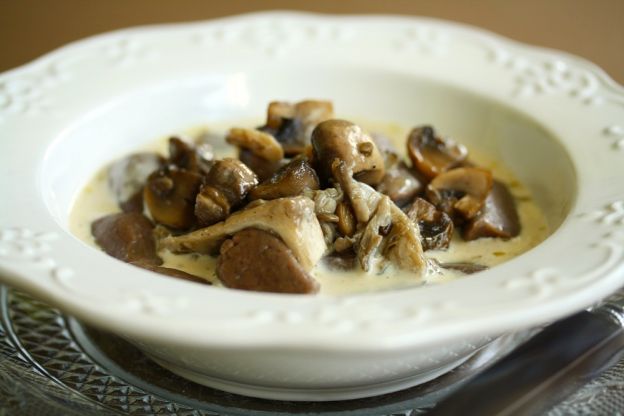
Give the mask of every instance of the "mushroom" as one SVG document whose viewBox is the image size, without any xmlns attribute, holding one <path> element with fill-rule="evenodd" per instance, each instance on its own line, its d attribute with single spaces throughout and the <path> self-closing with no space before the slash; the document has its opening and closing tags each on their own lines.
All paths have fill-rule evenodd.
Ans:
<svg viewBox="0 0 624 416">
<path fill-rule="evenodd" d="M 250 191 L 249 197 L 251 200 L 262 199 L 267 200 L 290 196 L 295 196 L 301 194 L 306 190 L 319 190 L 319 181 L 315 171 L 310 165 L 305 157 L 299 156 L 278 170 L 273 176 Z"/>
<path fill-rule="evenodd" d="M 356 180 L 372 185 L 378 184 L 384 176 L 385 171 L 383 158 L 372 139 L 359 126 L 344 120 L 331 119 L 320 123 L 312 132 L 312 142 L 314 157 L 319 175 L 322 180 L 326 181 L 333 177 L 332 165 L 336 159 L 344 162 L 346 167 L 350 169 Z"/>
<path fill-rule="evenodd" d="M 490 171 L 484 169 L 471 167 L 462 167 L 453 169 L 438 175 L 427 186 L 426 193 L 428 200 L 438 208 L 445 212 L 456 221 L 460 220 L 455 214 L 457 211 L 463 218 L 468 220 L 476 216 L 483 206 L 492 186 L 493 179 Z"/>
<path fill-rule="evenodd" d="M 258 184 L 258 179 L 255 173 L 239 160 L 231 158 L 223 158 L 225 159 L 215 161 L 207 175 L 205 181 L 196 197 L 194 212 L 200 226 L 207 226 L 223 220 L 235 209 L 242 203 L 250 190 Z"/>
<path fill-rule="evenodd" d="M 333 104 L 328 101 L 306 100 L 294 104 L 286 102 L 275 101 L 270 103 L 268 107 L 266 124 L 261 129 L 272 134 L 282 146 L 287 156 L 293 156 L 302 153 L 310 141 L 312 130 L 321 122 L 333 118 Z"/>
<path fill-rule="evenodd" d="M 245 290 L 284 293 L 316 293 L 319 289 L 319 283 L 303 269 L 291 251 L 280 239 L 269 232 L 254 228 L 248 228 L 234 234 L 232 238 L 227 240 L 221 245 L 216 272 L 220 281 L 227 287 Z"/>
<path fill-rule="evenodd" d="M 434 205 L 421 198 L 416 198 L 406 212 L 407 217 L 419 228 L 423 250 L 447 249 L 450 244 L 454 228 L 451 218 L 444 212 L 436 209 Z"/>
<path fill-rule="evenodd" d="M 250 150 L 253 154 L 269 162 L 280 162 L 284 157 L 284 152 L 282 147 L 272 135 L 255 129 L 237 128 L 231 128 L 226 137 L 227 142 L 235 145 L 242 149 Z"/>
<path fill-rule="evenodd" d="M 455 270 L 460 272 L 464 274 L 472 274 L 487 270 L 488 270 L 488 267 L 480 264 L 469 262 L 446 262 L 444 263 L 438 263 L 439 266 L 446 269 Z"/>
<path fill-rule="evenodd" d="M 435 135 L 434 129 L 430 126 L 421 126 L 413 129 L 408 136 L 407 145 L 407 152 L 412 162 L 415 169 L 427 178 L 431 179 L 440 174 L 461 164 L 467 158 L 467 149 L 463 146 L 448 138 L 442 138 Z"/>
<path fill-rule="evenodd" d="M 285 160 L 283 160 L 272 162 L 255 155 L 252 151 L 245 149 L 240 149 L 238 157 L 240 161 L 249 167 L 258 177 L 260 182 L 267 180 L 285 164 Z"/>
<path fill-rule="evenodd" d="M 394 203 L 401 207 L 413 200 L 416 195 L 422 191 L 424 187 L 422 181 L 417 178 L 406 164 L 402 161 L 397 161 L 390 166 L 386 166 L 386 172 L 380 183 L 375 187 L 378 191 L 389 196 Z"/>
<path fill-rule="evenodd" d="M 176 253 L 196 252 L 206 254 L 216 254 L 223 241 L 229 236 L 245 228 L 256 228 L 268 231 L 280 237 L 289 248 L 302 266 L 307 271 L 311 270 L 323 255 L 326 249 L 323 233 L 314 211 L 314 202 L 308 198 L 303 196 L 276 199 L 256 204 L 250 207 L 232 214 L 224 221 L 202 229 L 180 236 L 168 236 L 159 241 L 160 248 L 168 249 Z"/>
<path fill-rule="evenodd" d="M 143 212 L 143 207 L 142 190 L 149 175 L 160 168 L 164 162 L 164 158 L 155 153 L 136 153 L 123 158 L 110 165 L 107 172 L 108 184 L 120 207 L 125 212 Z"/>
<path fill-rule="evenodd" d="M 199 190 L 202 178 L 198 173 L 177 169 L 173 167 L 167 167 L 152 173 L 149 177 L 143 191 L 143 198 L 151 216 L 158 223 L 176 229 L 188 229 L 194 224 L 195 220 L 194 212 L 195 200 Z"/>
<path fill-rule="evenodd" d="M 507 239 L 517 236 L 521 229 L 520 223 L 514 199 L 504 183 L 494 180 L 492 188 L 485 201 L 485 205 L 478 215 L 465 225 L 462 234 L 463 238 L 467 240 L 472 240 L 483 237 L 495 237 Z"/>
<path fill-rule="evenodd" d="M 133 212 L 129 213 L 119 213 L 108 215 L 97 220 L 91 224 L 91 231 L 96 243 L 109 255 L 125 262 L 131 263 L 136 262 L 156 266 L 163 263 L 156 253 L 156 247 L 152 232 L 154 226 L 146 217 L 139 213 Z"/>
<path fill-rule="evenodd" d="M 129 263 L 133 265 L 156 273 L 180 279 L 194 282 L 204 284 L 210 285 L 210 282 L 203 278 L 177 269 L 155 265 L 151 263 L 147 263 L 140 261 Z"/>
<path fill-rule="evenodd" d="M 184 140 L 178 137 L 173 137 L 169 139 L 168 149 L 169 151 L 169 163 L 175 166 L 179 169 L 183 169 L 188 171 L 205 173 L 210 169 L 212 152 L 200 151 L 195 145 Z"/>
</svg>

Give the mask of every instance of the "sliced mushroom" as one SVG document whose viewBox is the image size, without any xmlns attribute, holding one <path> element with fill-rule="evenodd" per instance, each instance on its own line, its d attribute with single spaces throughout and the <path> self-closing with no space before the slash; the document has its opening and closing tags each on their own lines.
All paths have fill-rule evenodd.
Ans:
<svg viewBox="0 0 624 416">
<path fill-rule="evenodd" d="M 517 236 L 520 232 L 521 228 L 516 206 L 512 195 L 504 184 L 495 180 L 491 190 L 485 201 L 485 205 L 481 212 L 466 225 L 463 230 L 463 237 L 467 240 L 472 240 L 483 237 L 495 237 L 507 239 Z"/>
<path fill-rule="evenodd" d="M 337 223 L 337 230 L 344 236 L 351 237 L 355 234 L 356 224 L 355 217 L 351 208 L 347 203 L 343 201 L 337 205 L 336 209 Z"/>
<path fill-rule="evenodd" d="M 358 181 L 373 185 L 378 184 L 384 176 L 385 171 L 383 158 L 372 139 L 358 126 L 348 121 L 334 119 L 321 122 L 312 132 L 312 143 L 317 171 L 322 180 L 327 181 L 331 178 L 333 173 L 332 168 L 333 164 L 336 159 L 343 161 Z"/>
<path fill-rule="evenodd" d="M 194 212 L 195 200 L 199 190 L 202 178 L 198 173 L 172 168 L 163 168 L 150 175 L 144 188 L 143 197 L 146 205 L 152 217 L 157 223 L 176 229 L 188 229 L 194 224 L 195 220 Z"/>
<path fill-rule="evenodd" d="M 437 176 L 431 181 L 427 187 L 426 193 L 428 200 L 438 208 L 445 212 L 455 220 L 459 220 L 455 214 L 459 213 L 463 218 L 468 220 L 476 216 L 483 207 L 486 199 L 492 187 L 493 180 L 490 171 L 479 168 L 469 167 L 463 167 L 450 170 Z"/>
<path fill-rule="evenodd" d="M 312 168 L 305 157 L 297 157 L 287 164 L 283 166 L 273 176 L 251 190 L 248 197 L 252 200 L 257 199 L 275 199 L 290 196 L 294 196 L 299 195 L 306 190 L 315 190 L 319 189 L 319 181 L 315 171 Z"/>
<path fill-rule="evenodd" d="M 451 218 L 444 212 L 436 209 L 434 205 L 421 198 L 416 198 L 407 210 L 406 214 L 411 221 L 418 226 L 420 233 L 423 250 L 435 250 L 448 248 L 453 234 L 454 227 Z"/>
<path fill-rule="evenodd" d="M 269 232 L 253 228 L 249 228 L 238 232 L 221 245 L 217 268 L 217 275 L 221 282 L 227 287 L 245 290 L 284 293 L 316 293 L 319 289 L 319 284 L 299 263 L 291 251 L 280 239 Z"/>
<path fill-rule="evenodd" d="M 237 128 L 230 129 L 226 138 L 227 142 L 235 145 L 242 149 L 246 149 L 249 150 L 257 156 L 269 162 L 280 162 L 284 157 L 284 152 L 282 147 L 272 135 L 255 129 Z"/>
<path fill-rule="evenodd" d="M 177 253 L 197 252 L 207 254 L 216 254 L 222 242 L 229 236 L 245 228 L 259 228 L 273 233 L 281 238 L 284 243 L 288 246 L 306 271 L 310 270 L 323 255 L 326 250 L 323 233 L 314 211 L 314 202 L 307 197 L 299 196 L 267 201 L 234 213 L 223 222 L 183 235 L 166 237 L 159 241 L 161 247 Z"/>
<path fill-rule="evenodd" d="M 240 206 L 250 190 L 258 184 L 258 179 L 254 172 L 239 160 L 231 158 L 226 158 L 214 162 L 212 167 L 206 177 L 205 182 L 196 198 L 194 212 L 200 226 L 208 226 L 223 220 L 235 209 Z"/>
<path fill-rule="evenodd" d="M 128 156 L 117 161 L 109 167 L 107 172 L 108 184 L 121 209 L 126 212 L 143 212 L 143 207 L 142 190 L 149 175 L 160 168 L 164 162 L 164 158 L 155 153 L 137 153 Z"/>
<path fill-rule="evenodd" d="M 96 243 L 109 255 L 125 262 L 131 263 L 136 262 L 156 266 L 163 263 L 156 253 L 156 247 L 152 232 L 154 226 L 146 217 L 139 213 L 134 212 L 113 214 L 103 217 L 95 221 L 91 225 L 91 231 Z"/>
<path fill-rule="evenodd" d="M 448 138 L 442 138 L 435 135 L 434 129 L 430 126 L 415 127 L 410 133 L 407 142 L 407 151 L 415 169 L 427 178 L 431 179 L 440 174 L 460 165 L 467 157 L 467 149 L 463 146 Z"/>
<path fill-rule="evenodd" d="M 424 188 L 422 181 L 418 179 L 404 162 L 398 161 L 389 168 L 386 169 L 386 172 L 381 182 L 377 185 L 376 189 L 380 192 L 389 196 L 392 201 L 400 207 L 412 201 L 417 194 L 421 192 Z"/>
<path fill-rule="evenodd" d="M 204 150 L 205 144 L 204 144 L 201 150 L 196 146 L 178 137 L 173 137 L 169 139 L 168 151 L 169 149 L 169 163 L 175 166 L 179 169 L 183 169 L 191 172 L 206 173 L 210 169 L 212 152 Z"/>
<path fill-rule="evenodd" d="M 332 167 L 333 175 L 337 183 L 349 200 L 351 207 L 356 218 L 359 223 L 365 223 L 369 221 L 371 213 L 373 212 L 379 201 L 381 194 L 377 192 L 369 186 L 353 179 L 352 171 L 343 160 L 335 159 Z"/>
<path fill-rule="evenodd" d="M 439 263 L 440 267 L 444 268 L 458 271 L 465 274 L 472 274 L 487 270 L 489 268 L 486 266 L 469 262 L 447 262 L 445 263 Z"/>
<path fill-rule="evenodd" d="M 239 160 L 249 167 L 258 177 L 259 181 L 262 182 L 268 179 L 273 175 L 286 163 L 284 159 L 278 161 L 272 162 L 255 155 L 252 151 L 245 149 L 241 149 L 238 156 Z"/>
<path fill-rule="evenodd" d="M 274 102 L 270 103 L 268 108 L 266 125 L 261 129 L 272 134 L 281 144 L 287 156 L 293 156 L 302 153 L 310 141 L 312 130 L 320 123 L 333 117 L 333 104 L 328 101 L 306 100 L 294 104 L 283 102 Z"/>
</svg>

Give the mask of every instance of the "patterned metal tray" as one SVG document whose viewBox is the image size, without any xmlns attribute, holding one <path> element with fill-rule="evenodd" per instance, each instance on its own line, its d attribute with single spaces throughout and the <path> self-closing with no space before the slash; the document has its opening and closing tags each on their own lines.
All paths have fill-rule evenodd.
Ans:
<svg viewBox="0 0 624 416">
<path fill-rule="evenodd" d="M 485 365 L 508 351 L 530 335 L 518 334 L 501 338 L 489 347 L 479 352 L 457 369 L 429 383 L 399 392 L 371 398 L 332 402 L 284 402 L 250 398 L 219 391 L 190 382 L 173 374 L 153 363 L 135 348 L 119 338 L 85 326 L 23 293 L 0 287 L 0 414 L 40 415 L 100 415 L 104 414 L 159 415 L 324 415 L 345 416 L 376 415 L 411 416 L 425 413 L 434 406 L 436 401 L 454 389 Z M 624 407 L 624 361 L 599 378 L 582 388 L 565 402 L 548 412 L 549 416 L 578 414 L 607 415 L 621 414 Z"/>
</svg>

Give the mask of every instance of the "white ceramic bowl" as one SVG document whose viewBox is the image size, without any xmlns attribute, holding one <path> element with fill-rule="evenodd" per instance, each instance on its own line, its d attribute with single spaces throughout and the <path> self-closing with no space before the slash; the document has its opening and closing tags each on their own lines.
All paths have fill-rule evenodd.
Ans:
<svg viewBox="0 0 624 416">
<path fill-rule="evenodd" d="M 452 367 L 497 334 L 535 326 L 585 307 L 624 284 L 624 91 L 594 65 L 562 53 L 524 46 L 476 29 L 434 20 L 393 16 L 341 17 L 286 13 L 260 13 L 207 22 L 123 30 L 74 43 L 0 77 L 0 278 L 7 284 L 26 290 L 84 321 L 124 336 L 166 367 L 193 380 L 230 391 L 262 397 L 319 400 L 359 397 L 398 389 L 424 381 Z M 157 276 L 115 260 L 80 241 L 68 232 L 68 215 L 77 193 L 98 167 L 156 137 L 199 124 L 262 115 L 267 102 L 274 99 L 296 100 L 307 97 L 332 98 L 340 115 L 391 121 L 407 125 L 429 122 L 468 145 L 500 159 L 532 190 L 554 233 L 538 247 L 490 271 L 442 285 L 351 296 L 294 296 L 225 290 Z"/>
</svg>

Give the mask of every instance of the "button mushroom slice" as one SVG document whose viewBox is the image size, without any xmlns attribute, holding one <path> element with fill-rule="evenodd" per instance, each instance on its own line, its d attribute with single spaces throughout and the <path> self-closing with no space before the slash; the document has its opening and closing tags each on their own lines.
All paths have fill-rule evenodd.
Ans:
<svg viewBox="0 0 624 416">
<path fill-rule="evenodd" d="M 297 157 L 281 168 L 270 178 L 254 188 L 250 191 L 249 196 L 250 200 L 262 199 L 269 200 L 283 197 L 300 195 L 307 190 L 319 190 L 319 181 L 315 171 L 310 165 L 305 157 Z"/>
<path fill-rule="evenodd" d="M 407 217 L 419 228 L 423 250 L 431 250 L 444 249 L 448 248 L 452 238 L 454 227 L 451 218 L 444 212 L 436 209 L 434 205 L 421 198 L 416 198 L 406 212 Z"/>
<path fill-rule="evenodd" d="M 143 198 L 151 216 L 157 223 L 176 229 L 189 229 L 195 222 L 194 209 L 196 197 L 199 191 L 202 178 L 198 173 L 167 167 L 159 170 L 150 175 L 143 192 Z"/>
<path fill-rule="evenodd" d="M 269 232 L 254 228 L 248 228 L 234 234 L 232 238 L 225 241 L 221 246 L 216 270 L 218 278 L 226 287 L 247 290 L 267 292 L 302 294 L 318 292 L 320 286 L 316 280 L 310 276 L 297 260 L 290 249 L 277 237 Z"/>
<path fill-rule="evenodd" d="M 111 164 L 107 171 L 108 185 L 123 212 L 143 212 L 143 207 L 142 190 L 149 175 L 160 168 L 164 162 L 164 158 L 156 153 L 136 153 L 123 158 Z"/>
<path fill-rule="evenodd" d="M 382 180 L 376 187 L 377 191 L 389 196 L 392 201 L 400 207 L 405 205 L 414 199 L 414 197 L 424 189 L 423 182 L 416 177 L 408 166 L 403 161 L 398 161 L 390 167 L 386 169 L 386 172 Z"/>
<path fill-rule="evenodd" d="M 484 169 L 471 167 L 463 167 L 450 170 L 435 177 L 427 186 L 426 193 L 428 200 L 438 208 L 445 212 L 455 220 L 459 220 L 454 213 L 458 212 L 463 218 L 468 220 L 476 216 L 483 207 L 486 199 L 492 187 L 493 179 L 490 171 Z"/>
<path fill-rule="evenodd" d="M 165 237 L 159 241 L 159 247 L 177 253 L 196 252 L 206 254 L 216 254 L 222 242 L 229 236 L 245 228 L 257 228 L 271 232 L 281 238 L 284 243 L 288 246 L 306 271 L 310 271 L 326 251 L 326 245 L 321 227 L 314 211 L 314 202 L 308 198 L 303 196 L 276 199 L 256 204 L 252 207 L 233 213 L 224 221 L 216 224 L 184 235 Z"/>
<path fill-rule="evenodd" d="M 442 138 L 435 135 L 434 129 L 430 126 L 415 127 L 410 133 L 407 142 L 407 152 L 413 164 L 414 168 L 428 179 L 432 179 L 436 176 L 461 164 L 466 158 L 468 153 L 466 148 L 462 145 L 449 138 Z"/>
<path fill-rule="evenodd" d="M 271 162 L 256 155 L 248 149 L 240 149 L 238 156 L 239 160 L 244 163 L 257 175 L 260 182 L 267 180 L 286 163 L 285 159 L 275 162 Z"/>
<path fill-rule="evenodd" d="M 486 266 L 470 262 L 446 262 L 444 263 L 438 263 L 439 266 L 446 269 L 455 270 L 460 272 L 464 274 L 473 274 L 490 269 Z"/>
<path fill-rule="evenodd" d="M 284 152 L 282 147 L 272 135 L 255 129 L 239 128 L 231 128 L 226 137 L 227 142 L 237 146 L 242 149 L 250 150 L 254 154 L 269 162 L 280 162 L 284 157 Z"/>
<path fill-rule="evenodd" d="M 343 120 L 332 119 L 320 123 L 312 132 L 312 144 L 317 171 L 321 180 L 328 181 L 332 178 L 334 161 L 337 159 L 344 162 L 346 167 L 350 169 L 356 180 L 372 185 L 378 184 L 384 176 L 385 171 L 383 157 L 371 137 L 358 126 L 350 122 Z"/>
<path fill-rule="evenodd" d="M 239 160 L 231 158 L 225 158 L 214 162 L 206 177 L 201 189 L 196 198 L 194 212 L 200 226 L 208 226 L 223 220 L 235 209 L 240 206 L 250 190 L 258 184 L 258 179 L 255 173 Z"/>
<path fill-rule="evenodd" d="M 154 226 L 146 217 L 139 213 L 133 212 L 128 213 L 118 213 L 109 215 L 101 218 L 95 221 L 91 224 L 91 231 L 96 243 L 109 255 L 125 262 L 131 263 L 136 262 L 157 266 L 163 263 L 156 253 L 156 245 L 152 233 Z"/>
<path fill-rule="evenodd" d="M 464 226 L 463 235 L 464 240 L 472 240 L 483 237 L 495 237 L 507 239 L 517 236 L 520 232 L 521 228 L 515 201 L 508 189 L 503 183 L 495 180 L 491 190 L 486 199 L 484 207 L 479 214 Z"/>
<path fill-rule="evenodd" d="M 276 139 L 280 142 L 287 156 L 293 156 L 302 153 L 310 142 L 310 138 L 313 130 L 319 123 L 332 118 L 334 116 L 332 103 L 328 101 L 306 100 L 294 104 L 286 102 L 273 102 L 269 104 L 267 114 L 267 120 L 266 125 L 261 129 L 273 134 Z"/>
</svg>

